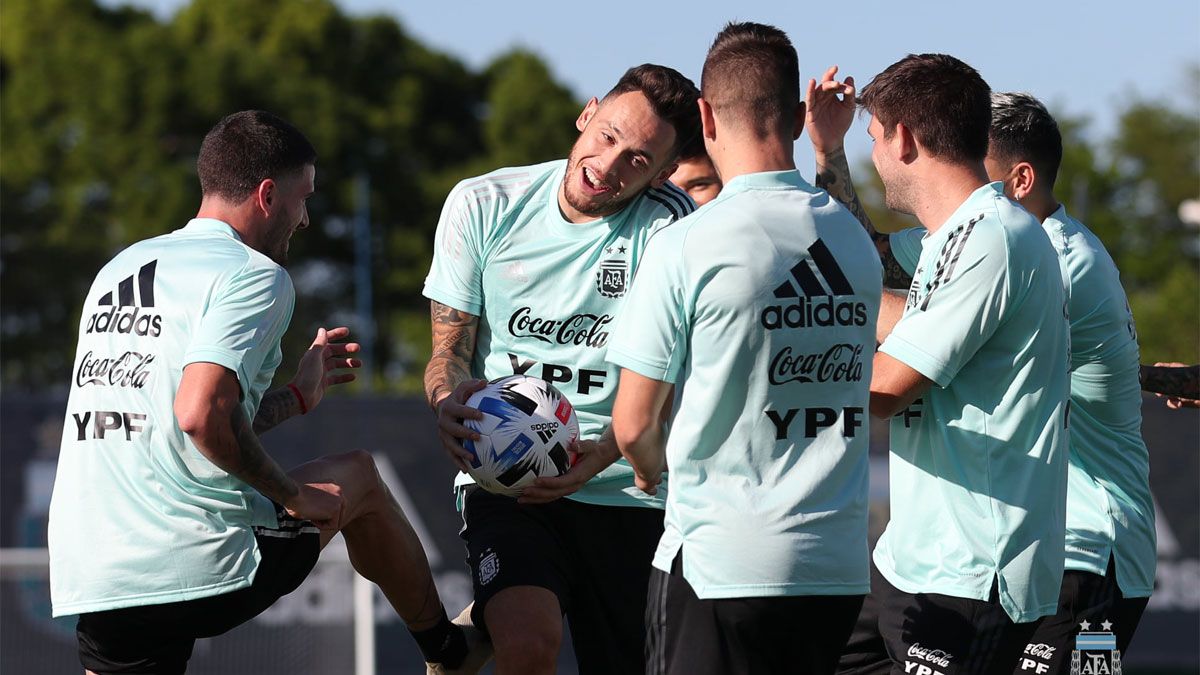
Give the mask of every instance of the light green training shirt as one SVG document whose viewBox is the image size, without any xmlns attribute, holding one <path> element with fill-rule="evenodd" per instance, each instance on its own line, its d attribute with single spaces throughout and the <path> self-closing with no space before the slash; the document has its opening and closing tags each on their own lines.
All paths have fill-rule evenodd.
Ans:
<svg viewBox="0 0 1200 675">
<path fill-rule="evenodd" d="M 571 402 L 579 419 L 581 439 L 597 439 L 609 425 L 620 369 L 605 362 L 604 356 L 614 319 L 620 309 L 651 232 L 691 213 L 695 205 L 685 193 L 669 183 L 642 193 L 618 213 L 589 223 L 575 224 L 562 217 L 557 198 L 567 162 L 560 160 L 532 166 L 502 169 L 459 183 L 447 197 L 436 232 L 434 258 L 423 288 L 426 298 L 480 318 L 471 376 L 489 380 L 513 374 L 533 375 L 554 384 Z M 649 497 L 633 486 L 633 471 L 623 459 L 598 474 L 570 498 L 593 504 L 663 508 L 662 496 Z M 470 484 L 470 478 L 460 472 L 455 485 Z"/>
<path fill-rule="evenodd" d="M 278 527 L 272 502 L 204 457 L 179 427 L 174 416 L 174 400 L 185 365 L 197 362 L 215 363 L 235 372 L 242 389 L 244 411 L 251 420 L 281 358 L 279 341 L 291 317 L 295 296 L 287 271 L 245 244 L 226 222 L 196 218 L 181 230 L 131 245 L 101 269 L 91 287 L 84 306 L 49 519 L 51 593 L 54 616 L 197 599 L 247 587 L 252 583 L 260 557 L 252 527 Z"/>
<path fill-rule="evenodd" d="M 1062 276 L 1055 251 L 1035 217 L 1005 197 L 998 182 L 978 188 L 935 233 L 925 235 L 903 316 L 879 349 L 933 380 L 933 387 L 891 422 L 890 495 L 892 517 L 874 552 L 875 564 L 892 585 L 907 593 L 935 593 L 986 601 L 995 582 L 1001 605 L 1016 623 L 1055 613 L 1062 579 L 1066 489 L 1069 336 Z"/>
<path fill-rule="evenodd" d="M 608 360 L 646 377 L 676 384 L 677 403 L 666 448 L 671 483 L 663 536 L 652 564 L 667 572 L 682 548 L 684 576 L 700 598 L 860 594 L 870 590 L 867 542 L 869 387 L 882 273 L 874 246 L 850 213 L 822 191 L 809 186 L 795 170 L 744 175 L 732 179 L 713 202 L 653 236 L 609 345 Z"/>
</svg>

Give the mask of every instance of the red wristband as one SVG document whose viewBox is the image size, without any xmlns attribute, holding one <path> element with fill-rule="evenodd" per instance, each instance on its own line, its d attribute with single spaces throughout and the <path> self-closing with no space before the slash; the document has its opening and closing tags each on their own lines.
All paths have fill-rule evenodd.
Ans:
<svg viewBox="0 0 1200 675">
<path fill-rule="evenodd" d="M 303 396 L 298 388 L 295 384 L 289 382 L 287 386 L 294 394 L 296 396 L 302 416 L 307 413 L 308 409 Z"/>
</svg>

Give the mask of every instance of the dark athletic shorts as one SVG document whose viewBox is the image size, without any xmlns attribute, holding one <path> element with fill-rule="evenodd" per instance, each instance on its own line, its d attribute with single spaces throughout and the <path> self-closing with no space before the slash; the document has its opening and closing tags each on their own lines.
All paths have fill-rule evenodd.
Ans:
<svg viewBox="0 0 1200 675">
<path fill-rule="evenodd" d="M 995 581 L 988 602 L 932 593 L 909 594 L 894 588 L 871 563 L 871 592 L 867 597 L 839 664 L 838 673 L 858 675 L 1008 675 L 1039 622 L 1014 623 L 1000 605 Z"/>
<path fill-rule="evenodd" d="M 1073 653 L 1077 647 L 1076 639 L 1084 631 L 1082 624 L 1087 621 L 1088 632 L 1111 633 L 1112 637 L 1100 634 L 1098 644 L 1104 644 L 1106 637 L 1124 656 L 1148 602 L 1149 597 L 1125 598 L 1117 584 L 1114 561 L 1110 558 L 1106 574 L 1102 576 L 1087 572 L 1069 570 L 1065 571 L 1057 615 L 1046 618 L 1041 622 L 1011 672 L 1022 675 L 1066 674 L 1071 671 Z M 1104 655 L 1098 649 L 1096 656 L 1109 659 L 1108 667 L 1111 671 L 1111 655 Z"/>
<path fill-rule="evenodd" d="M 647 630 L 646 675 L 751 675 L 777 673 L 831 674 L 835 672 L 841 650 L 853 628 L 863 602 L 864 595 L 794 596 L 700 600 L 681 573 L 681 555 L 676 558 L 670 575 L 657 569 L 652 570 L 646 618 Z"/>
<path fill-rule="evenodd" d="M 222 634 L 259 614 L 281 597 L 296 589 L 312 570 L 320 553 L 318 529 L 310 523 L 293 519 L 280 508 L 280 529 L 254 528 L 261 557 L 253 585 L 229 593 L 188 601 L 126 608 L 82 614 L 77 625 L 80 659 L 84 668 L 100 674 L 131 673 L 174 675 L 184 673 L 196 639 Z"/>
<path fill-rule="evenodd" d="M 541 505 L 521 505 L 512 498 L 495 495 L 473 485 L 465 488 L 462 537 L 466 542 L 475 600 L 472 616 L 475 625 L 486 631 L 485 610 L 488 601 L 501 590 L 516 586 L 535 586 L 553 591 L 569 623 L 580 674 L 617 675 L 643 672 L 645 629 L 643 622 L 651 562 L 663 529 L 663 511 L 654 508 L 599 506 L 563 498 Z"/>
</svg>

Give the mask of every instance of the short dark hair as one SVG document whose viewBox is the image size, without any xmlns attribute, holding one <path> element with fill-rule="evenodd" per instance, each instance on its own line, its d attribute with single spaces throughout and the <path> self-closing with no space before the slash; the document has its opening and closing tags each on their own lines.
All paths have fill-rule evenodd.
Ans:
<svg viewBox="0 0 1200 675">
<path fill-rule="evenodd" d="M 304 166 L 315 163 L 316 151 L 309 141 L 296 127 L 279 117 L 260 109 L 234 113 L 225 117 L 210 130 L 202 142 L 197 163 L 197 169 L 203 196 L 217 196 L 234 203 L 240 203 L 252 193 L 262 181 L 269 178 L 274 179 L 300 171 Z"/>
<path fill-rule="evenodd" d="M 797 53 L 786 33 L 776 27 L 751 22 L 737 23 L 731 22 L 717 35 L 708 52 L 702 72 L 702 95 L 717 113 L 741 125 L 748 125 L 759 139 L 765 138 L 773 131 L 791 136 L 796 111 L 800 103 L 799 67 Z"/>
<path fill-rule="evenodd" d="M 991 94 L 991 108 L 992 112 L 989 139 L 989 153 L 994 159 L 1015 164 L 1020 161 L 1027 161 L 1036 168 L 1039 182 L 1049 189 L 1053 188 L 1063 156 L 1062 136 L 1055 120 L 1042 103 L 1030 94 L 1021 92 L 999 92 Z"/>
<path fill-rule="evenodd" d="M 692 81 L 672 68 L 653 64 L 644 64 L 628 69 L 617 83 L 604 97 L 604 101 L 635 91 L 643 94 L 649 101 L 656 114 L 672 126 L 675 132 L 675 140 L 669 160 L 673 159 L 700 136 L 700 120 L 697 102 L 700 93 Z"/>
<path fill-rule="evenodd" d="M 910 54 L 878 74 L 862 91 L 860 104 L 881 123 L 888 138 L 897 124 L 902 124 L 912 132 L 918 142 L 932 155 L 953 163 L 981 162 L 987 154 L 989 128 L 991 116 L 990 88 L 976 70 L 957 58 L 943 54 Z"/>
</svg>

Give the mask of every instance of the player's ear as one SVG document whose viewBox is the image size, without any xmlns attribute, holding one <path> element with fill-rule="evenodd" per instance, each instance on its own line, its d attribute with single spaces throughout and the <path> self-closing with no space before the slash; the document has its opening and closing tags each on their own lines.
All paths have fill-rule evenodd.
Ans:
<svg viewBox="0 0 1200 675">
<path fill-rule="evenodd" d="M 711 105 L 704 98 L 698 98 L 697 103 L 699 108 L 702 128 L 702 135 L 704 139 L 715 140 L 716 136 L 715 119 Z"/>
<path fill-rule="evenodd" d="M 592 97 L 585 106 L 576 120 L 576 128 L 581 132 L 585 129 L 588 123 L 595 113 L 600 103 L 596 97 Z"/>
<path fill-rule="evenodd" d="M 894 133 L 888 141 L 895 144 L 898 159 L 907 164 L 916 160 L 919 155 L 919 150 L 917 141 L 911 131 L 902 123 L 897 123 Z"/>
<path fill-rule="evenodd" d="M 806 102 L 800 101 L 797 107 L 794 120 L 793 135 L 793 140 L 797 140 L 804 130 L 806 119 Z"/>
<path fill-rule="evenodd" d="M 1012 190 L 1014 198 L 1018 200 L 1030 195 L 1034 191 L 1037 178 L 1037 171 L 1031 163 L 1022 161 L 1017 163 L 1011 170 L 1010 174 L 1012 181 Z"/>
<path fill-rule="evenodd" d="M 651 180 L 651 186 L 656 188 L 662 186 L 678 168 L 678 161 L 672 161 L 658 174 Z"/>
<path fill-rule="evenodd" d="M 276 196 L 276 183 L 272 178 L 262 180 L 251 196 L 255 207 L 264 217 L 270 217 Z"/>
</svg>

